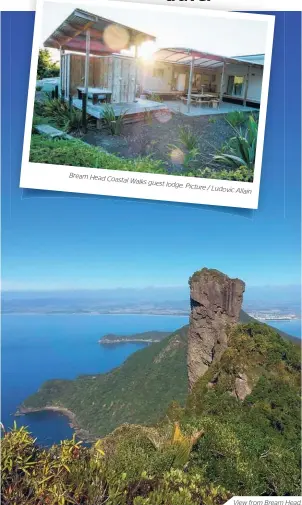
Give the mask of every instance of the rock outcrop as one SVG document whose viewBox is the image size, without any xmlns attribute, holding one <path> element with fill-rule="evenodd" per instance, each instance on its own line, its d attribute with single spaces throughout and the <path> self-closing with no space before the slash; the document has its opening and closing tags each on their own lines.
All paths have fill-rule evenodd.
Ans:
<svg viewBox="0 0 302 505">
<path fill-rule="evenodd" d="M 252 392 L 252 388 L 249 386 L 248 379 L 247 375 L 244 373 L 239 373 L 235 380 L 235 385 L 234 390 L 232 393 L 236 398 L 242 401 L 248 395 Z"/>
<path fill-rule="evenodd" d="M 220 359 L 228 344 L 228 329 L 239 321 L 240 312 L 245 288 L 244 282 L 239 279 L 231 279 L 226 275 L 216 270 L 205 268 L 193 274 L 189 281 L 190 287 L 190 296 L 191 308 L 190 323 L 188 335 L 188 347 L 187 360 L 189 387 L 191 389 L 195 382 L 205 373 L 212 362 Z"/>
</svg>

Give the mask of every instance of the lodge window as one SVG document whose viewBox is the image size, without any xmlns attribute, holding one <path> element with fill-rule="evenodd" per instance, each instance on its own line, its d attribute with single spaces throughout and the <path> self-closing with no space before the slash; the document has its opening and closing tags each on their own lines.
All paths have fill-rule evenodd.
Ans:
<svg viewBox="0 0 302 505">
<path fill-rule="evenodd" d="M 242 96 L 244 83 L 244 77 L 240 76 L 229 76 L 228 78 L 227 89 L 227 93 L 228 95 L 237 96 Z"/>
<path fill-rule="evenodd" d="M 153 77 L 159 78 L 162 79 L 164 78 L 164 69 L 158 68 L 154 68 L 153 71 Z"/>
</svg>

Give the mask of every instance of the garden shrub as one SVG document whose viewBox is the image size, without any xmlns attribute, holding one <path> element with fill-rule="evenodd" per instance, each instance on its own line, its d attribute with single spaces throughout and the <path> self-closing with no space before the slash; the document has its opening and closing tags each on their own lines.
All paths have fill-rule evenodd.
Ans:
<svg viewBox="0 0 302 505">
<path fill-rule="evenodd" d="M 112 105 L 110 104 L 105 104 L 104 109 L 102 113 L 102 120 L 104 124 L 104 125 L 112 135 L 120 135 L 124 122 L 125 116 L 127 112 L 127 110 L 121 111 L 119 116 L 116 116 L 115 111 Z"/>
<path fill-rule="evenodd" d="M 213 158 L 214 162 L 224 165 L 229 168 L 234 170 L 243 168 L 250 171 L 254 169 L 258 131 L 258 124 L 254 117 L 250 114 L 245 131 L 239 128 L 234 128 L 235 133 L 236 135 L 231 138 Z"/>
<path fill-rule="evenodd" d="M 67 132 L 75 131 L 76 132 L 81 130 L 82 124 L 82 111 L 70 106 L 66 101 L 62 101 L 60 98 L 54 99 L 47 97 L 45 101 L 36 101 L 35 103 L 34 112 L 36 116 L 40 116 L 42 118 L 47 118 L 47 122 L 51 123 L 55 126 L 62 129 Z"/>
<path fill-rule="evenodd" d="M 241 125 L 246 122 L 248 117 L 246 112 L 235 110 L 228 113 L 227 112 L 226 118 L 227 122 L 233 126 L 234 127 L 240 126 Z"/>
<path fill-rule="evenodd" d="M 71 166 L 95 168 L 100 168 L 116 170 L 167 174 L 167 170 L 162 165 L 161 161 L 154 160 L 149 157 L 140 157 L 133 159 L 127 159 L 115 156 L 93 146 L 91 146 L 79 140 L 51 140 L 39 135 L 33 135 L 31 140 L 30 159 L 31 162 L 52 164 L 57 164 Z"/>
</svg>

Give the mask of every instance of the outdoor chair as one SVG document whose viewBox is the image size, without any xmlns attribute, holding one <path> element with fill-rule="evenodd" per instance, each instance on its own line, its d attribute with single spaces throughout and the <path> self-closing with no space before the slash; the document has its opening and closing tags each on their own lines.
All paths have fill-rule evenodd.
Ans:
<svg viewBox="0 0 302 505">
<path fill-rule="evenodd" d="M 200 106 L 207 106 L 209 107 L 212 102 L 213 101 L 199 100 L 198 102 Z"/>
<path fill-rule="evenodd" d="M 102 94 L 99 94 L 98 97 L 98 101 L 99 103 L 103 103 L 105 101 L 106 103 L 106 95 Z"/>
</svg>

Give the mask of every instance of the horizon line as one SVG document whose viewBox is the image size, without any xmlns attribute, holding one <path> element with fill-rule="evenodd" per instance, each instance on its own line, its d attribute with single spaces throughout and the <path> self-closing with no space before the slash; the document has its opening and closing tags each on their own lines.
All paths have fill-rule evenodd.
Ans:
<svg viewBox="0 0 302 505">
<path fill-rule="evenodd" d="M 69 287 L 35 288 L 1 288 L 2 295 L 4 293 L 42 293 L 71 291 L 73 292 L 92 291 L 90 292 L 100 291 L 127 290 L 144 290 L 167 289 L 173 289 L 177 288 L 184 289 L 190 288 L 188 284 L 176 285 L 171 284 L 167 285 L 149 285 L 136 287 L 134 286 L 128 286 L 124 287 L 120 286 L 110 287 L 99 287 L 95 288 L 83 287 Z M 272 288 L 281 287 L 279 288 L 292 287 L 301 288 L 301 283 L 289 284 L 252 284 L 246 285 L 247 289 L 252 288 Z"/>
</svg>

